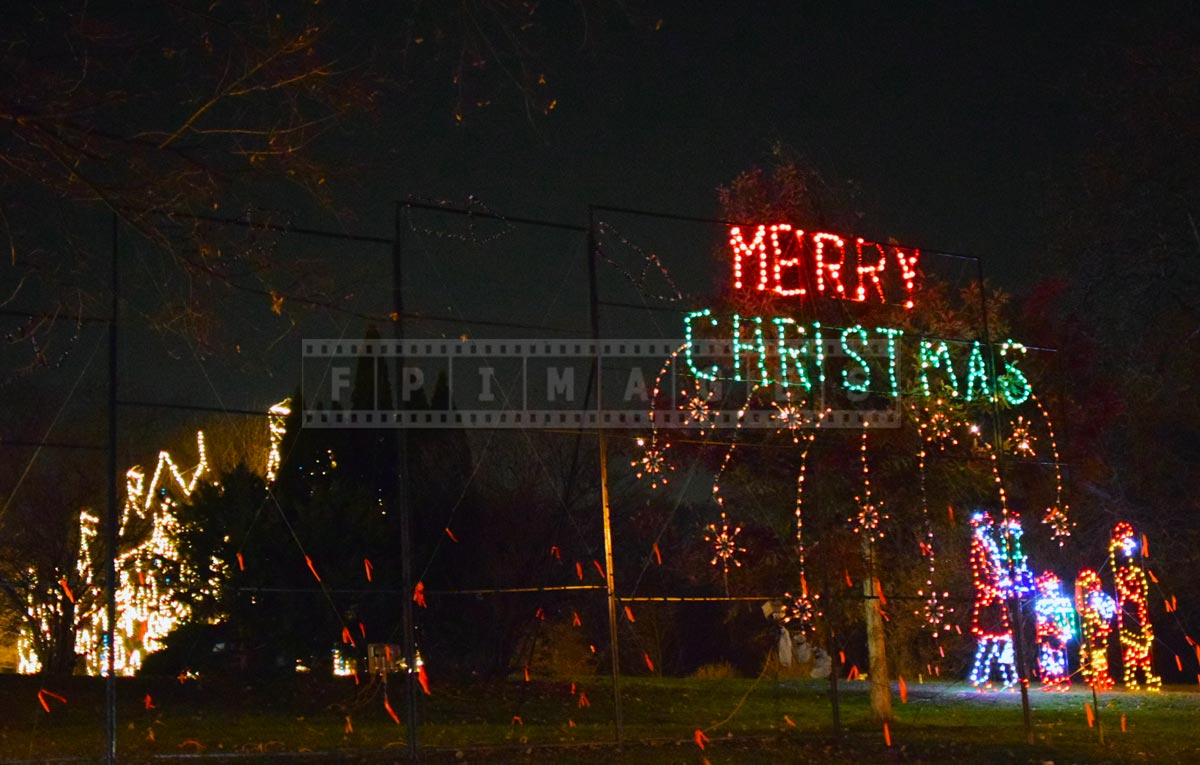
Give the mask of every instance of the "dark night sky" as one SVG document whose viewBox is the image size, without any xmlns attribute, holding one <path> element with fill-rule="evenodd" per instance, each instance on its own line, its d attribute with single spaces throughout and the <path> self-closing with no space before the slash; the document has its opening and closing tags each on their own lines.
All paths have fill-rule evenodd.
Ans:
<svg viewBox="0 0 1200 765">
<path fill-rule="evenodd" d="M 581 60 L 557 72 L 559 107 L 535 126 L 524 120 L 515 104 L 477 113 L 457 129 L 444 109 L 431 108 L 424 123 L 387 137 L 379 175 L 363 178 L 377 203 L 406 193 L 460 200 L 473 193 L 496 209 L 581 222 L 589 202 L 700 214 L 716 213 L 715 187 L 767 156 L 769 145 L 778 140 L 803 153 L 831 184 L 853 181 L 860 185 L 864 233 L 984 256 L 990 274 L 1017 290 L 1039 271 L 1047 184 L 1074 166 L 1084 137 L 1080 67 L 1117 37 L 1121 23 L 1102 10 L 1093 11 L 1094 23 L 1080 24 L 1080 17 L 992 4 L 891 5 L 747 3 L 728 13 L 696 12 L 691 4 L 665 3 L 661 32 L 608 32 Z"/>
<path fill-rule="evenodd" d="M 576 55 L 577 24 L 562 47 L 573 52 L 544 62 L 557 109 L 530 121 L 514 93 L 455 124 L 452 87 L 429 82 L 388 102 L 371 120 L 330 137 L 323 151 L 362 170 L 331 184 L 337 207 L 354 211 L 345 227 L 390 235 L 393 202 L 409 194 L 463 203 L 472 194 L 496 211 L 586 224 L 589 202 L 707 216 L 718 213 L 715 188 L 767 159 L 771 144 L 780 140 L 802 154 L 834 186 L 853 180 L 861 189 L 862 235 L 982 256 L 988 276 L 1019 293 L 1059 267 L 1045 256 L 1055 211 L 1073 204 L 1071 180 L 1097 129 L 1085 84 L 1106 58 L 1153 34 L 1171 14 L 1099 4 L 1078 13 L 1010 3 L 832 4 L 746 2 L 717 13 L 689 2 L 646 2 L 628 19 L 594 33 Z M 237 294 L 214 355 L 205 356 L 184 341 L 131 327 L 124 340 L 127 396 L 259 409 L 291 391 L 298 377 L 299 338 L 358 334 L 364 320 L 335 316 L 271 315 L 263 301 Z M 580 243 L 524 244 L 518 240 L 511 265 L 492 265 L 470 285 L 454 281 L 475 264 L 426 270 L 410 282 L 410 306 L 502 318 L 514 311 L 580 326 L 586 295 L 582 271 L 554 270 L 557 287 L 539 278 L 535 258 L 558 266 L 556 247 L 581 259 Z M 336 246 L 335 267 L 354 290 L 358 309 L 378 316 L 391 310 L 387 252 Z M 706 259 L 722 234 L 702 230 L 698 245 L 672 254 L 673 269 L 699 248 Z M 480 326 L 409 327 L 410 334 L 480 335 Z M 130 305 L 156 299 L 153 287 L 130 285 Z M 675 336 L 678 325 L 635 329 L 637 335 Z M 261 206 L 276 210 L 293 206 L 283 193 Z M 693 268 L 693 283 L 713 282 L 709 268 Z M 291 220 L 321 226 L 321 219 L 301 214 Z M 666 247 L 666 239 L 645 238 L 647 248 Z"/>
</svg>

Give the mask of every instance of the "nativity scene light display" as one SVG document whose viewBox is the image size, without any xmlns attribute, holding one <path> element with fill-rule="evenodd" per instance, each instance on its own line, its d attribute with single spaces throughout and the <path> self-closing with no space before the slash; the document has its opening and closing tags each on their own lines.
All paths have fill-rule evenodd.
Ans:
<svg viewBox="0 0 1200 765">
<path fill-rule="evenodd" d="M 822 478 L 820 467 L 810 463 L 811 446 L 820 438 L 833 438 L 832 425 L 861 429 L 859 489 L 844 519 L 869 551 L 890 527 L 885 498 L 871 480 L 872 414 L 836 411 L 829 403 L 841 396 L 904 412 L 916 431 L 915 453 L 923 522 L 917 554 L 928 564 L 916 613 L 935 640 L 954 628 L 953 597 L 935 587 L 938 549 L 924 488 L 930 455 L 968 440 L 989 460 L 994 480 L 996 516 L 982 510 L 971 514 L 970 564 L 974 589 L 971 628 L 978 645 L 967 679 L 979 688 L 1012 688 L 1018 684 L 1011 610 L 1020 600 L 1031 604 L 1036 628 L 1038 674 L 1046 691 L 1070 688 L 1070 652 L 1077 649 L 1085 682 L 1102 690 L 1113 685 L 1107 669 L 1108 637 L 1116 626 L 1127 688 L 1157 690 L 1161 682 L 1150 667 L 1153 633 L 1146 605 L 1147 585 L 1131 527 L 1123 523 L 1114 528 L 1109 551 L 1115 598 L 1107 593 L 1097 572 L 1088 569 L 1066 578 L 1067 594 L 1061 578 L 1049 569 L 1035 576 L 1022 549 L 1023 521 L 1010 507 L 998 455 L 1021 460 L 1040 456 L 1052 467 L 1054 499 L 1039 518 L 1060 547 L 1069 540 L 1074 525 L 1065 496 L 1062 466 L 1054 424 L 1022 366 L 1028 350 L 1019 341 L 955 340 L 918 336 L 897 326 L 833 326 L 797 317 L 817 298 L 861 304 L 888 304 L 907 314 L 917 307 L 921 289 L 920 250 L 776 223 L 729 228 L 733 304 L 771 305 L 776 315 L 751 315 L 702 307 L 683 316 L 683 344 L 667 359 L 654 385 L 649 415 L 652 433 L 638 441 L 637 475 L 657 489 L 674 469 L 670 432 L 659 424 L 665 410 L 679 409 L 681 426 L 712 431 L 713 423 L 733 422 L 733 430 L 711 487 L 715 519 L 705 538 L 727 583 L 730 566 L 755 553 L 712 531 L 737 525 L 721 483 L 742 442 L 747 412 L 767 406 L 777 432 L 800 446 L 794 474 L 795 551 L 801 579 L 783 601 L 784 623 L 804 631 L 823 615 L 806 573 L 810 543 L 805 536 L 805 491 Z M 686 395 L 675 396 L 667 380 L 685 380 Z M 713 396 L 721 388 L 744 392 L 741 398 Z M 733 410 L 732 417 L 720 417 L 721 405 Z"/>
</svg>

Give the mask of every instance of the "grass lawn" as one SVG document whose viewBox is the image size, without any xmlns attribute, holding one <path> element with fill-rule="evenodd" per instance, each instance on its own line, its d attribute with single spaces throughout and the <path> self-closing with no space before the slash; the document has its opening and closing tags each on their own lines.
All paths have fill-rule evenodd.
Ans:
<svg viewBox="0 0 1200 765">
<path fill-rule="evenodd" d="M 538 680 L 438 687 L 419 703 L 421 748 L 430 762 L 691 763 L 837 762 L 1104 763 L 1200 763 L 1200 694 L 1192 687 L 1169 687 L 1162 694 L 1109 693 L 1099 698 L 1105 745 L 1088 725 L 1085 707 L 1091 692 L 1052 694 L 1031 691 L 1036 744 L 1024 744 L 1019 693 L 981 693 L 959 683 L 909 683 L 907 704 L 895 699 L 896 721 L 889 726 L 890 748 L 882 727 L 869 720 L 866 682 L 841 683 L 843 739 L 834 741 L 827 683 L 811 681 L 622 678 L 625 748 L 615 750 L 612 689 L 606 678 L 588 677 L 571 682 Z M 259 753 L 291 752 L 326 761 L 393 762 L 405 757 L 404 727 L 395 723 L 384 707 L 382 687 L 298 677 L 264 684 L 202 678 L 185 682 L 139 678 L 119 682 L 119 752 L 124 762 L 203 754 L 222 760 L 255 761 Z M 99 758 L 103 752 L 103 681 L 79 677 L 45 686 L 38 678 L 0 675 L 0 761 Z M 391 705 L 402 721 L 405 710 L 399 688 L 392 687 Z M 51 711 L 44 711 L 37 694 L 44 687 L 68 701 L 43 696 Z M 703 752 L 694 740 L 697 728 L 709 738 Z"/>
</svg>

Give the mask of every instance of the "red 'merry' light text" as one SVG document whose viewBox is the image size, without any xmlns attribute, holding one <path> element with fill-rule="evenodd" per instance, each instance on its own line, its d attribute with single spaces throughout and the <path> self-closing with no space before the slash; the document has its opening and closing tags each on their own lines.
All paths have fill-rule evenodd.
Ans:
<svg viewBox="0 0 1200 765">
<path fill-rule="evenodd" d="M 816 295 L 859 302 L 876 301 L 883 303 L 894 302 L 912 309 L 919 249 L 869 242 L 857 237 L 848 256 L 845 239 L 835 234 L 819 232 L 807 233 L 784 223 L 770 225 L 759 225 L 748 240 L 741 227 L 730 227 L 730 242 L 734 258 L 734 290 L 753 289 L 789 297 Z"/>
</svg>

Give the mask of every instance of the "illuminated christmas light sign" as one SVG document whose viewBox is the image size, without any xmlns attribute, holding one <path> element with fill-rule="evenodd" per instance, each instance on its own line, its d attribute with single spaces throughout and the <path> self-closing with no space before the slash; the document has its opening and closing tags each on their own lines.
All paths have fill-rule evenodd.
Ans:
<svg viewBox="0 0 1200 765">
<path fill-rule="evenodd" d="M 908 309 L 913 308 L 919 250 L 892 245 L 884 245 L 856 238 L 851 241 L 839 235 L 825 232 L 806 232 L 786 222 L 747 228 L 736 226 L 730 228 L 734 289 L 760 292 L 801 299 L 819 296 L 858 302 L 898 303 Z"/>
<path fill-rule="evenodd" d="M 736 313 L 722 318 L 708 308 L 689 312 L 684 319 L 684 359 L 692 376 L 702 381 L 718 382 L 723 380 L 811 392 L 829 379 L 845 393 L 899 397 L 905 379 L 919 382 L 915 392 L 926 398 L 944 394 L 971 402 L 988 400 L 995 394 L 1013 407 L 1027 402 L 1033 394 L 1031 383 L 1016 363 L 1027 349 L 1011 340 L 998 344 L 994 376 L 980 341 L 956 344 L 957 360 L 947 342 L 919 337 L 916 357 L 901 353 L 902 329 L 882 326 L 870 328 L 859 325 L 843 328 L 827 327 L 816 321 L 804 325 L 788 317 L 743 316 Z"/>
</svg>

